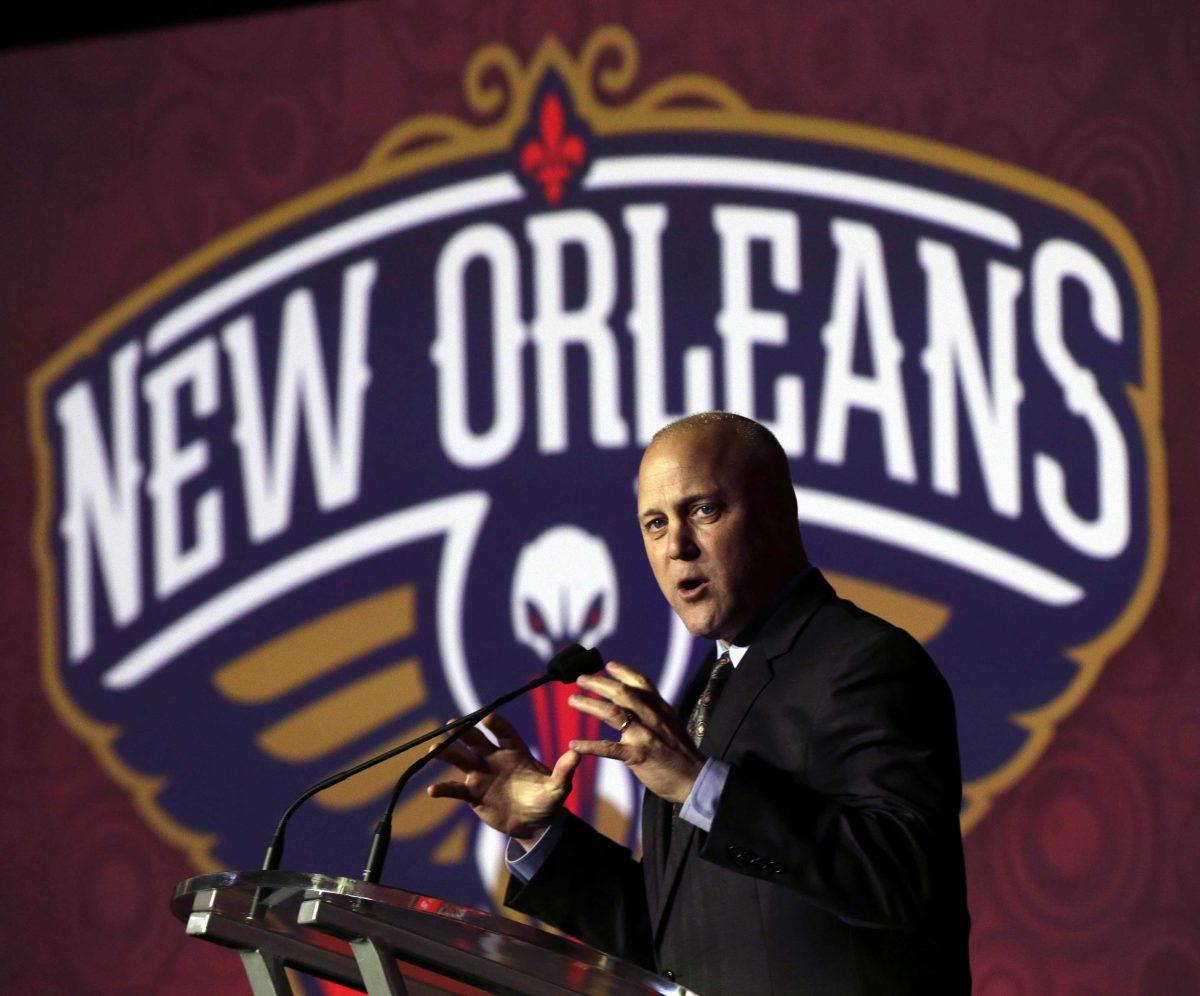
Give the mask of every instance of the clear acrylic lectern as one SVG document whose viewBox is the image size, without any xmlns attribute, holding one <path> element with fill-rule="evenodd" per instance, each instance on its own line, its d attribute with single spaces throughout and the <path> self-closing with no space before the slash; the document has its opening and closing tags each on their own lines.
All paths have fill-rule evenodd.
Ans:
<svg viewBox="0 0 1200 996">
<path fill-rule="evenodd" d="M 246 871 L 216 873 L 190 878 L 176 885 L 170 909 L 186 925 L 187 933 L 239 951 L 255 996 L 292 996 L 285 968 L 289 968 L 378 996 L 491 993 L 537 996 L 544 994 L 688 994 L 680 986 L 573 940 L 444 900 L 352 880 L 307 873 Z"/>
</svg>

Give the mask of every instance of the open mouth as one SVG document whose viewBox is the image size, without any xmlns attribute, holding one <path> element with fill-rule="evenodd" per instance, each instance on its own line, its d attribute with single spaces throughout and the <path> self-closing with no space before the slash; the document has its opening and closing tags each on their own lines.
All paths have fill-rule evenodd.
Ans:
<svg viewBox="0 0 1200 996">
<path fill-rule="evenodd" d="M 677 589 L 680 595 L 686 600 L 692 600 L 701 597 L 708 587 L 708 580 L 704 578 L 690 578 L 682 581 L 678 584 Z"/>
</svg>

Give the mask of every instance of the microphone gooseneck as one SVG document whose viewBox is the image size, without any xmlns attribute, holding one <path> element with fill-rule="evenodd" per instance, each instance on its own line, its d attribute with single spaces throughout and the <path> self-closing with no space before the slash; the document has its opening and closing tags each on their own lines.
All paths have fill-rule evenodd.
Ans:
<svg viewBox="0 0 1200 996">
<path fill-rule="evenodd" d="M 466 722 L 464 718 L 452 720 L 438 728 L 372 757 L 347 769 L 335 773 L 312 785 L 296 798 L 281 817 L 268 847 L 262 867 L 262 871 L 273 871 L 278 869 L 282 857 L 286 827 L 292 816 L 301 805 L 316 794 L 393 757 L 422 744 L 449 730 L 459 723 Z"/>
<path fill-rule="evenodd" d="M 362 881 L 369 883 L 379 883 L 392 834 L 392 817 L 399 798 L 407 784 L 415 775 L 460 737 L 468 726 L 472 726 L 501 706 L 535 688 L 555 680 L 570 684 L 584 674 L 594 673 L 603 667 L 603 658 L 598 651 L 572 644 L 557 652 L 547 666 L 547 672 L 524 685 L 452 724 L 454 728 L 446 738 L 427 754 L 410 765 L 395 784 L 387 805 L 376 827 Z"/>
<path fill-rule="evenodd" d="M 284 848 L 286 827 L 291 818 L 301 805 L 316 794 L 393 757 L 425 743 L 446 732 L 472 725 L 500 706 L 535 687 L 553 680 L 573 682 L 582 674 L 597 671 L 604 665 L 599 652 L 573 644 L 558 653 L 549 663 L 546 673 L 493 703 L 466 716 L 454 719 L 433 730 L 365 760 L 351 767 L 335 773 L 313 784 L 291 803 L 280 819 L 267 849 L 262 867 L 262 871 L 273 871 L 279 869 Z M 400 791 L 407 780 L 408 771 L 398 784 L 386 814 L 389 837 L 391 814 Z M 418 763 L 422 765 L 433 758 L 455 738 L 451 737 Z M 382 867 L 383 856 L 378 861 Z"/>
</svg>

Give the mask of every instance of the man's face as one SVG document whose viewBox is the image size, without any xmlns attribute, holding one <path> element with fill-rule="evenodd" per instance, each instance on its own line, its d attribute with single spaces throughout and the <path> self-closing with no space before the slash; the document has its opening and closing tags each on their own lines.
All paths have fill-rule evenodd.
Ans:
<svg viewBox="0 0 1200 996">
<path fill-rule="evenodd" d="M 762 482 L 749 468 L 740 440 L 730 432 L 699 429 L 655 441 L 643 456 L 638 479 L 638 515 L 646 553 L 663 595 L 693 635 L 730 642 L 768 606 L 780 581 L 780 566 L 787 544 L 777 519 L 760 499 Z"/>
</svg>

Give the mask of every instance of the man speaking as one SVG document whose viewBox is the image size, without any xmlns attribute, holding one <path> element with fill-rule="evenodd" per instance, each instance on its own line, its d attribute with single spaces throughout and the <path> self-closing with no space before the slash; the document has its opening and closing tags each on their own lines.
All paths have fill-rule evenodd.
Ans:
<svg viewBox="0 0 1200 996">
<path fill-rule="evenodd" d="M 638 477 L 637 516 L 650 566 L 666 599 L 692 634 L 715 641 L 714 650 L 687 687 L 677 712 L 638 671 L 617 662 L 578 683 L 596 696 L 572 695 L 571 705 L 619 731 L 618 740 L 578 741 L 549 769 L 536 760 L 511 725 L 496 715 L 485 721 L 498 746 L 474 729 L 443 756 L 466 777 L 431 785 L 430 795 L 464 799 L 485 823 L 510 836 L 508 904 L 610 953 L 648 967 L 702 994 L 810 993 L 968 993 L 968 918 L 960 829 L 961 782 L 952 695 L 922 646 L 903 631 L 839 598 L 804 554 L 787 456 L 768 430 L 747 418 L 710 412 L 677 421 L 657 434 L 643 456 Z M 623 761 L 644 785 L 641 861 L 562 807 L 584 753 Z"/>
</svg>

